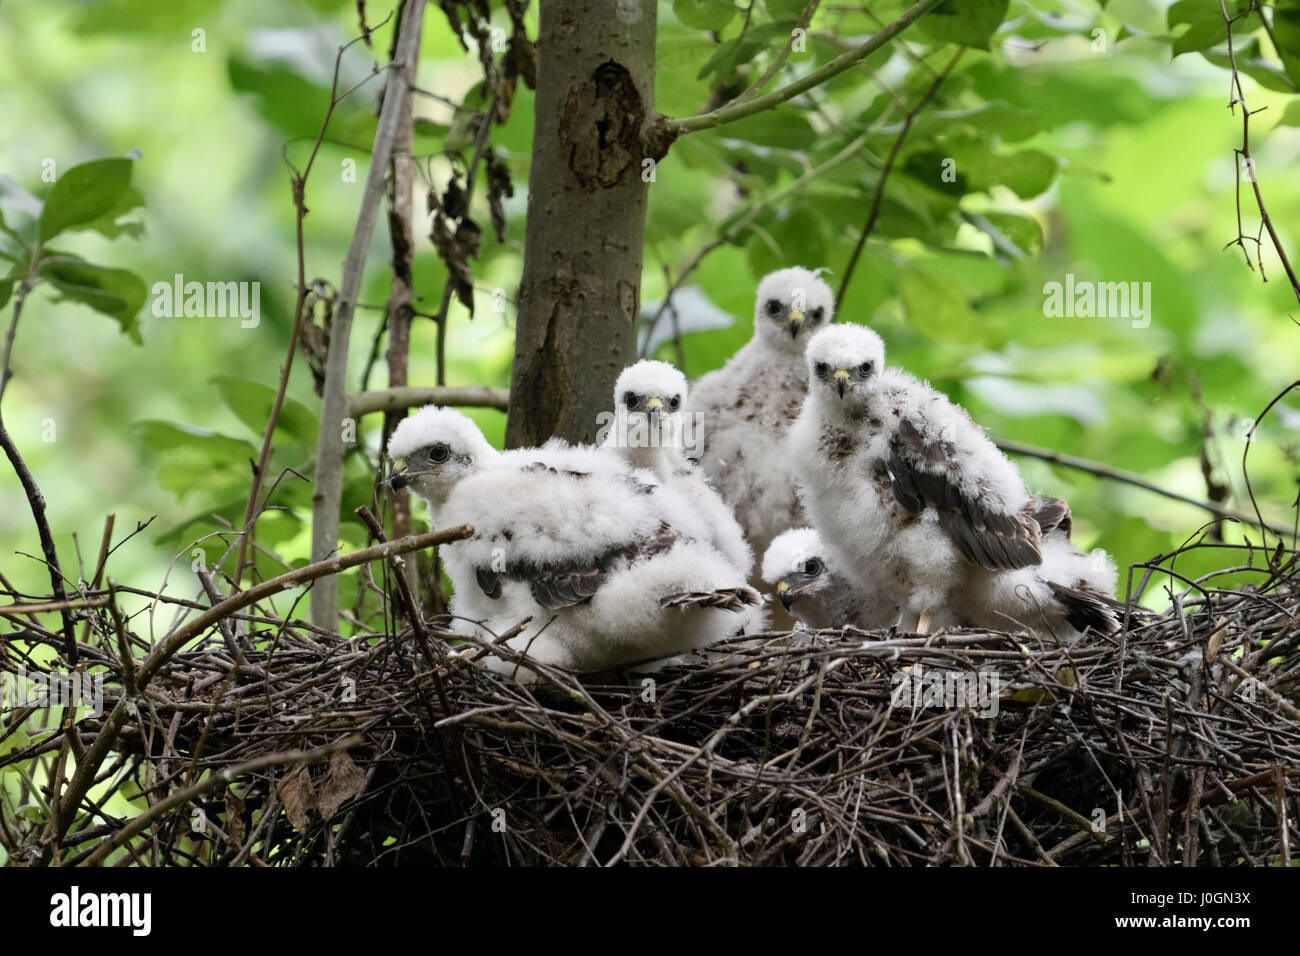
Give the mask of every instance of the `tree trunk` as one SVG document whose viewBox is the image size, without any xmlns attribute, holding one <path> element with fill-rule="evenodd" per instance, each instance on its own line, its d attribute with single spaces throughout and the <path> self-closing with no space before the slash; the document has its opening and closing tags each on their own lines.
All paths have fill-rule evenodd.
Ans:
<svg viewBox="0 0 1300 956">
<path fill-rule="evenodd" d="M 653 99 L 656 0 L 542 0 L 540 14 L 535 120 L 523 275 L 519 292 L 516 343 L 506 441 L 509 447 L 535 445 L 555 435 L 573 441 L 592 441 L 598 428 L 597 414 L 611 408 L 613 387 L 621 369 L 634 359 L 649 175 L 646 160 L 662 158 L 663 151 L 643 146 L 655 126 Z"/>
</svg>

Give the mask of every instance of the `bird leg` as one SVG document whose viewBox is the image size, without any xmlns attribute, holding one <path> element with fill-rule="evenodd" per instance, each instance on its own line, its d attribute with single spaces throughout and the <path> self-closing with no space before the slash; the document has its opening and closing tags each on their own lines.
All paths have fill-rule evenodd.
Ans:
<svg viewBox="0 0 1300 956">
<path fill-rule="evenodd" d="M 901 633 L 908 633 L 920 635 L 928 635 L 932 625 L 934 614 L 933 610 L 914 611 L 905 606 L 901 611 L 895 627 Z"/>
</svg>

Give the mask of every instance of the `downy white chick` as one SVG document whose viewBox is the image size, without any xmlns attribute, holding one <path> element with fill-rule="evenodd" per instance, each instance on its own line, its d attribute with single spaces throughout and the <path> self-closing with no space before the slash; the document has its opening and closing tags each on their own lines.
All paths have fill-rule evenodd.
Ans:
<svg viewBox="0 0 1300 956">
<path fill-rule="evenodd" d="M 506 644 L 542 663 L 575 672 L 595 671 L 694 651 L 739 633 L 760 630 L 764 622 L 761 597 L 745 584 L 745 577 L 712 546 L 677 530 L 693 518 L 691 505 L 667 487 L 646 482 L 647 472 L 628 470 L 620 474 L 569 471 L 539 461 L 526 465 L 527 455 L 463 480 L 454 488 L 443 511 L 446 522 L 474 526 L 473 538 L 443 546 L 455 591 L 452 609 L 460 618 L 455 629 L 489 640 L 531 616 L 529 627 Z M 529 682 L 535 675 L 505 659 L 490 658 L 490 667 Z"/>
<path fill-rule="evenodd" d="M 576 671 L 596 670 L 699 648 L 739 632 L 760 629 L 765 620 L 759 595 L 745 584 L 745 576 L 699 536 L 700 518 L 695 506 L 648 471 L 634 469 L 604 450 L 552 441 L 539 448 L 496 452 L 468 418 L 452 410 L 429 406 L 402 422 L 390 441 L 394 486 L 408 486 L 428 502 L 436 526 L 473 525 L 473 538 L 442 546 L 441 553 L 454 590 L 451 608 L 457 631 L 490 640 L 532 616 L 530 627 L 508 643 L 545 663 Z M 494 656 L 487 665 L 527 680 L 536 675 Z"/>
<path fill-rule="evenodd" d="M 687 408 L 697 416 L 705 435 L 700 463 L 708 480 L 734 512 L 754 553 L 762 555 L 777 533 L 806 524 L 794 485 L 796 465 L 785 452 L 788 430 L 798 414 L 807 388 L 807 376 L 802 357 L 810 336 L 833 321 L 834 297 L 830 287 L 813 272 L 796 266 L 770 273 L 758 284 L 753 337 L 723 367 L 700 378 L 693 388 Z"/>
<path fill-rule="evenodd" d="M 762 560 L 762 579 L 772 588 L 784 607 L 807 627 L 817 629 L 851 626 L 863 629 L 885 628 L 894 625 L 899 613 L 899 607 L 886 590 L 867 588 L 856 584 L 838 569 L 816 530 L 812 528 L 798 528 L 785 532 L 775 537 Z"/>
<path fill-rule="evenodd" d="M 841 565 L 860 583 L 899 582 L 900 628 L 925 633 L 933 626 L 955 624 L 994 594 L 993 606 L 1008 608 L 1006 595 L 1035 577 L 1006 575 L 1043 565 L 1043 525 L 1060 521 L 1059 508 L 1029 496 L 1017 471 L 964 411 L 928 385 L 899 370 L 885 368 L 885 348 L 878 335 L 865 327 L 845 325 L 821 331 L 808 345 L 809 393 L 792 432 L 789 453 L 801 465 L 800 488 L 809 517 Z M 1063 598 L 1044 581 L 1058 603 Z"/>
<path fill-rule="evenodd" d="M 685 406 L 689 390 L 685 376 L 670 363 L 644 359 L 624 369 L 616 382 L 614 417 L 603 444 L 631 466 L 650 470 L 665 484 L 681 494 L 696 507 L 705 526 L 708 541 L 744 575 L 749 576 L 753 563 L 753 554 L 732 511 L 708 482 L 697 464 L 686 456 L 700 436 L 698 416 L 688 413 Z"/>
</svg>

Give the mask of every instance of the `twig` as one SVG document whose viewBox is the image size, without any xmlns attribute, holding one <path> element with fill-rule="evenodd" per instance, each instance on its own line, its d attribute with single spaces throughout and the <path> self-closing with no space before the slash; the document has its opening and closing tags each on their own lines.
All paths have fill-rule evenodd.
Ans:
<svg viewBox="0 0 1300 956">
<path fill-rule="evenodd" d="M 331 99 L 304 169 L 300 172 L 290 164 L 286 153 L 285 161 L 291 168 L 290 182 L 296 217 L 297 295 L 287 354 L 281 369 L 277 389 L 264 431 L 258 458 L 253 468 L 252 481 L 241 526 L 243 533 L 239 541 L 233 584 L 238 589 L 245 569 L 249 542 L 253 538 L 256 519 L 259 513 L 258 500 L 270 457 L 274 432 L 281 412 L 307 309 L 308 288 L 305 263 L 304 223 L 307 213 L 305 198 L 306 185 L 333 115 L 339 104 L 361 84 L 354 86 L 340 96 L 337 91 L 341 60 L 346 50 L 369 33 L 350 41 L 339 48 L 335 61 L 331 86 Z M 377 27 L 388 21 L 386 17 Z"/>
<path fill-rule="evenodd" d="M 919 101 L 906 113 L 901 128 L 881 169 L 867 218 L 846 268 L 836 295 L 836 311 L 840 308 L 866 242 L 876 226 L 881 212 L 886 185 L 898 155 L 916 117 L 932 100 L 966 50 L 962 46 L 933 81 Z"/>
<path fill-rule="evenodd" d="M 1263 521 L 1222 507 L 1212 502 L 1201 501 L 1160 487 L 1133 473 L 1116 469 L 1106 465 L 1075 456 L 1006 439 L 999 438 L 994 441 L 999 448 L 1008 453 L 1036 458 L 1044 461 L 1136 487 L 1197 508 L 1219 517 L 1266 529 L 1280 535 L 1289 535 L 1290 532 Z"/>
<path fill-rule="evenodd" d="M 101 864 L 112 851 L 143 830 L 150 824 L 174 808 L 181 806 L 220 784 L 226 784 L 238 777 L 264 768 L 285 764 L 305 764 L 317 762 L 334 754 L 360 745 L 364 738 L 358 735 L 351 735 L 341 740 L 309 751 L 288 751 L 265 755 L 219 771 L 155 803 L 146 811 L 133 818 L 110 838 L 102 842 L 93 853 L 78 865 L 88 867 Z"/>
<path fill-rule="evenodd" d="M 454 388 L 442 387 L 407 387 L 370 391 L 354 394 L 348 398 L 349 415 L 355 419 L 378 412 L 393 412 L 432 404 L 457 407 L 483 407 L 505 411 L 508 406 L 508 389 L 474 386 Z"/>
<path fill-rule="evenodd" d="M 915 4 L 869 39 L 792 83 L 771 93 L 719 108 L 707 113 L 680 119 L 666 119 L 666 127 L 672 136 L 713 128 L 748 117 L 785 102 L 800 94 L 821 84 L 848 69 L 899 35 L 942 0 L 918 0 Z"/>
<path fill-rule="evenodd" d="M 1235 16 L 1229 16 L 1226 6 L 1226 0 L 1220 0 L 1221 13 L 1227 29 L 1228 56 L 1231 70 L 1229 110 L 1235 114 L 1237 104 L 1241 105 L 1242 135 L 1242 146 L 1234 151 L 1239 160 L 1244 160 L 1263 226 L 1267 230 L 1296 297 L 1300 302 L 1300 281 L 1294 271 L 1264 203 L 1249 146 L 1249 120 L 1252 113 L 1246 102 L 1237 66 L 1232 29 L 1234 22 L 1258 10 L 1255 0 L 1247 8 Z M 1249 266 L 1250 260 L 1245 245 L 1246 236 L 1242 232 L 1240 215 L 1240 188 L 1241 162 L 1236 163 L 1237 186 L 1236 191 L 1238 236 L 1227 245 L 1237 244 L 1241 247 Z M 1261 277 L 1266 281 L 1261 255 L 1260 264 Z M 1262 20 L 1263 11 L 1258 9 Z"/>
<path fill-rule="evenodd" d="M 343 430 L 347 412 L 346 373 L 352 320 L 360 288 L 367 253 L 383 195 L 388 164 L 405 100 L 409 99 L 415 77 L 408 75 L 406 67 L 418 50 L 426 0 L 407 0 L 403 11 L 395 59 L 389 70 L 382 108 L 356 226 L 343 267 L 330 334 L 330 343 L 326 361 L 314 483 L 312 526 L 312 560 L 319 563 L 337 547 L 342 493 L 344 450 Z M 333 629 L 338 616 L 337 583 L 328 579 L 311 591 L 311 613 L 316 624 Z"/>
<path fill-rule="evenodd" d="M 646 345 L 650 342 L 659 323 L 669 307 L 673 295 L 694 272 L 709 254 L 725 245 L 769 208 L 781 202 L 830 170 L 853 157 L 866 141 L 866 134 L 861 134 L 853 139 L 846 147 L 817 167 L 809 170 L 785 187 L 749 209 L 705 245 L 679 273 L 666 292 L 663 301 L 646 326 Z"/>
<path fill-rule="evenodd" d="M 781 70 L 786 64 L 793 49 L 793 42 L 788 38 L 783 44 L 779 54 L 759 78 L 733 100 L 724 106 L 729 107 L 747 101 L 758 95 Z M 819 5 L 822 0 L 809 0 L 800 15 L 794 29 L 806 31 Z"/>
</svg>

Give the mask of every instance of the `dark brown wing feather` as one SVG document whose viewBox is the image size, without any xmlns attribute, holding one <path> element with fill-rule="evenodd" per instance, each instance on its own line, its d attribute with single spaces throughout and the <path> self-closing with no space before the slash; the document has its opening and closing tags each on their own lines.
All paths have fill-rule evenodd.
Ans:
<svg viewBox="0 0 1300 956">
<path fill-rule="evenodd" d="M 1041 534 L 1045 536 L 1054 531 L 1059 530 L 1063 532 L 1068 540 L 1072 529 L 1072 518 L 1068 502 L 1064 499 L 1053 497 L 1039 497 L 1031 500 L 1030 504 L 1033 510 L 1033 517 L 1040 527 Z"/>
<path fill-rule="evenodd" d="M 668 550 L 678 539 L 677 533 L 664 523 L 653 536 L 610 551 L 590 561 L 543 567 L 527 562 L 510 564 L 500 573 L 480 568 L 475 573 L 481 588 L 489 598 L 497 599 L 501 592 L 500 579 L 526 580 L 535 601 L 545 610 L 555 610 L 575 606 L 589 601 L 616 567 L 624 563 L 631 563 Z"/>
<path fill-rule="evenodd" d="M 1041 564 L 1040 528 L 1030 505 L 1019 514 L 1009 515 L 990 510 L 979 501 L 968 498 L 960 489 L 954 444 L 944 441 L 928 442 L 910 422 L 903 418 L 892 441 L 889 467 L 895 500 L 910 513 L 918 514 L 928 507 L 935 508 L 941 526 L 967 561 L 991 570 L 1011 570 Z"/>
<path fill-rule="evenodd" d="M 1061 603 L 1067 622 L 1082 634 L 1090 629 L 1099 635 L 1108 636 L 1118 631 L 1125 605 L 1105 595 L 1086 587 L 1071 588 L 1052 582 L 1048 582 L 1056 598 Z"/>
</svg>

